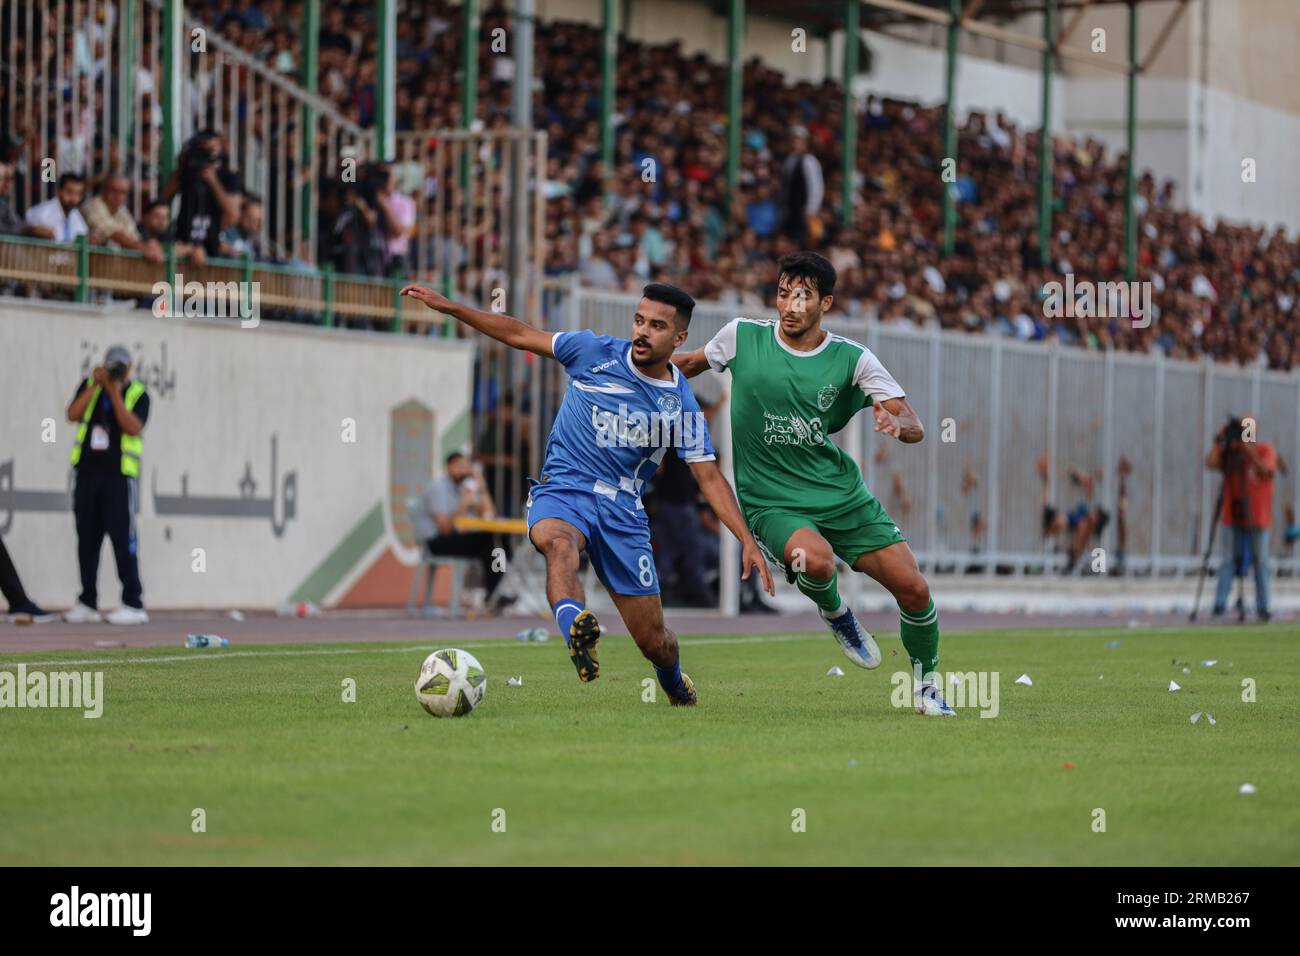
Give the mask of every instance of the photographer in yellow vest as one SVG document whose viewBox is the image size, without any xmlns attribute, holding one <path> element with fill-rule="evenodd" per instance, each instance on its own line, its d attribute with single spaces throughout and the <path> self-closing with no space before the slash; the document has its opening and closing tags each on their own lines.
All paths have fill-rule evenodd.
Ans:
<svg viewBox="0 0 1300 956">
<path fill-rule="evenodd" d="M 141 435 L 149 413 L 150 399 L 142 384 L 130 379 L 131 355 L 122 345 L 109 347 L 104 363 L 80 384 L 67 412 L 68 421 L 78 425 L 70 460 L 77 473 L 73 498 L 82 591 L 77 604 L 64 617 L 70 623 L 142 624 L 149 620 L 143 606 L 137 554 L 138 544 L 135 521 L 143 444 Z M 105 533 L 111 539 L 122 590 L 122 606 L 103 616 L 98 610 L 97 581 L 101 547 Z"/>
</svg>

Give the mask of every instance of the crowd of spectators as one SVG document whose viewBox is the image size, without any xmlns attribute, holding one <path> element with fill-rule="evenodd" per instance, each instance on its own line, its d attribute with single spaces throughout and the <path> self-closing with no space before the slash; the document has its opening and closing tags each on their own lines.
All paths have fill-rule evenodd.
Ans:
<svg viewBox="0 0 1300 956">
<path fill-rule="evenodd" d="M 619 43 L 614 161 L 607 169 L 600 152 L 600 29 L 589 24 L 555 20 L 536 24 L 534 123 L 549 134 L 545 170 L 545 270 L 550 276 L 577 273 L 586 286 L 632 292 L 648 281 L 671 281 L 697 296 L 760 309 L 773 301 L 776 259 L 797 247 L 822 250 L 838 269 L 837 307 L 843 314 L 1063 343 L 1291 369 L 1300 361 L 1300 245 L 1282 231 L 1206 220 L 1180 206 L 1174 183 L 1138 178 L 1138 280 L 1151 283 L 1154 310 L 1149 328 L 1135 328 L 1130 315 L 1050 318 L 1043 306 L 1044 285 L 1071 273 L 1077 283 L 1114 281 L 1124 275 L 1124 158 L 1095 140 L 1053 137 L 1054 199 L 1049 262 L 1041 261 L 1037 239 L 1039 131 L 1021 129 L 1002 114 L 970 113 L 958 130 L 955 250 L 942 256 L 942 108 L 870 96 L 858 114 L 852 217 L 841 219 L 841 85 L 834 80 L 793 82 L 755 58 L 745 64 L 739 189 L 729 201 L 726 185 L 725 66 L 685 52 L 679 43 L 648 44 L 626 38 Z M 217 196 L 215 236 L 193 234 L 179 221 L 175 235 L 208 255 L 245 252 L 282 262 L 330 262 L 341 271 L 377 275 L 411 272 L 416 262 L 451 261 L 460 293 L 488 287 L 501 267 L 506 223 L 484 219 L 449 260 L 450 239 L 415 228 L 463 199 L 457 177 L 418 169 L 414 180 L 392 167 L 366 167 L 354 184 L 321 175 L 317 249 L 260 249 L 261 201 L 239 187 L 239 173 L 217 136 L 209 188 Z M 397 23 L 397 131 L 461 127 L 461 6 L 444 0 L 408 0 Z M 370 3 L 340 2 L 322 9 L 318 91 L 342 116 L 366 128 L 375 122 L 377 44 Z M 301 71 L 301 0 L 209 0 L 187 4 L 188 11 L 268 68 L 294 78 Z M 509 126 L 514 64 L 508 9 L 498 1 L 481 13 L 476 123 L 488 131 Z M 92 117 L 80 144 L 60 144 L 64 154 L 97 155 L 116 146 L 93 132 L 94 94 L 104 86 L 101 33 L 91 27 L 84 42 L 68 39 L 69 64 L 87 63 L 60 84 L 63 104 L 76 81 Z M 158 250 L 96 206 L 97 229 L 152 256 Z M 156 77 L 137 78 L 146 112 L 145 142 L 157 134 Z M 0 160 L 16 158 L 31 123 L 17 116 L 21 128 L 0 138 Z M 23 231 L 61 225 L 52 207 L 48 220 L 26 218 Z M 14 213 L 0 198 L 0 231 L 14 231 Z M 502 169 L 479 167 L 500 189 Z M 0 104 L 0 120 L 12 126 L 16 118 Z M 84 117 L 58 129 L 86 130 Z M 119 157 L 124 172 L 139 164 L 130 157 Z M 297 141 L 291 117 L 284 141 Z M 178 191 L 158 184 L 164 200 Z"/>
</svg>

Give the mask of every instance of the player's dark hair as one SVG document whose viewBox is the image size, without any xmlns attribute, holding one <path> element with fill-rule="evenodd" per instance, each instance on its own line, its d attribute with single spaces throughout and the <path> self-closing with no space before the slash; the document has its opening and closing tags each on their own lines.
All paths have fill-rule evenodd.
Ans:
<svg viewBox="0 0 1300 956">
<path fill-rule="evenodd" d="M 676 310 L 676 317 L 684 327 L 689 324 L 696 303 L 694 299 L 682 289 L 666 283 L 650 283 L 645 286 L 642 293 L 645 298 L 673 306 Z"/>
<path fill-rule="evenodd" d="M 466 455 L 459 451 L 454 451 L 448 454 L 444 460 L 444 466 L 449 466 L 454 461 L 458 459 L 466 458 Z"/>
<path fill-rule="evenodd" d="M 781 259 L 778 264 L 778 281 L 782 278 L 803 280 L 804 284 L 814 286 L 819 297 L 832 295 L 837 279 L 836 270 L 829 260 L 814 252 L 803 251 L 789 254 Z"/>
</svg>

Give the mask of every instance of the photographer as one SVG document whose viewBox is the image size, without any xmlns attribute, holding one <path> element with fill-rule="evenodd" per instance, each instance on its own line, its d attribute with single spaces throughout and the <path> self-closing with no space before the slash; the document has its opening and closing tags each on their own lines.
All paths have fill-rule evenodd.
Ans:
<svg viewBox="0 0 1300 956">
<path fill-rule="evenodd" d="M 96 368 L 79 386 L 67 410 L 68 422 L 79 423 L 70 459 L 76 475 L 73 499 L 82 590 L 77 604 L 64 617 L 69 623 L 94 623 L 106 619 L 113 624 L 139 624 L 149 622 L 142 605 L 135 517 L 143 442 L 141 434 L 149 414 L 150 400 L 142 383 L 130 379 L 131 356 L 122 345 L 109 347 L 104 364 Z M 97 608 L 97 582 L 100 552 L 105 532 L 110 538 L 122 587 L 122 606 L 102 617 Z"/>
<path fill-rule="evenodd" d="M 389 170 L 380 163 L 364 163 L 356 182 L 344 183 L 343 202 L 334 225 L 334 271 L 362 276 L 382 276 L 389 260 L 389 239 L 401 231 L 380 195 L 389 181 Z"/>
<path fill-rule="evenodd" d="M 168 204 L 179 192 L 180 208 L 175 224 L 175 234 L 179 241 L 201 247 L 208 258 L 218 256 L 220 251 L 220 232 L 235 221 L 239 213 L 239 192 L 237 180 L 233 173 L 224 168 L 223 143 L 221 136 L 208 128 L 195 134 L 182 150 L 175 169 L 160 193 L 160 198 Z"/>
<path fill-rule="evenodd" d="M 1244 421 L 1233 417 L 1220 429 L 1206 459 L 1207 468 L 1223 472 L 1223 486 L 1221 522 L 1226 532 L 1222 536 L 1213 615 L 1217 617 L 1225 611 L 1234 575 L 1244 576 L 1250 564 L 1254 564 L 1256 609 L 1259 620 L 1269 621 L 1269 531 L 1272 521 L 1274 477 L 1278 462 L 1276 451 L 1272 443 L 1253 441 L 1253 431 L 1247 436 Z"/>
<path fill-rule="evenodd" d="M 402 231 L 380 194 L 387 191 L 390 173 L 388 168 L 382 164 L 366 163 L 361 168 L 357 182 L 345 184 L 342 205 L 333 229 L 334 251 L 333 261 L 337 273 L 382 276 L 388 263 L 388 242 Z"/>
</svg>

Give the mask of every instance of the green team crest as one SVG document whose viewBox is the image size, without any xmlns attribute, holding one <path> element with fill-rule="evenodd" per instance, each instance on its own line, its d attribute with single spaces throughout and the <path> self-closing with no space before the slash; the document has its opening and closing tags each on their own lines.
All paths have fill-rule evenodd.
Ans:
<svg viewBox="0 0 1300 956">
<path fill-rule="evenodd" d="M 835 400 L 839 394 L 839 387 L 834 385 L 825 385 L 817 392 L 817 405 L 818 409 L 824 412 L 829 411 Z"/>
</svg>

